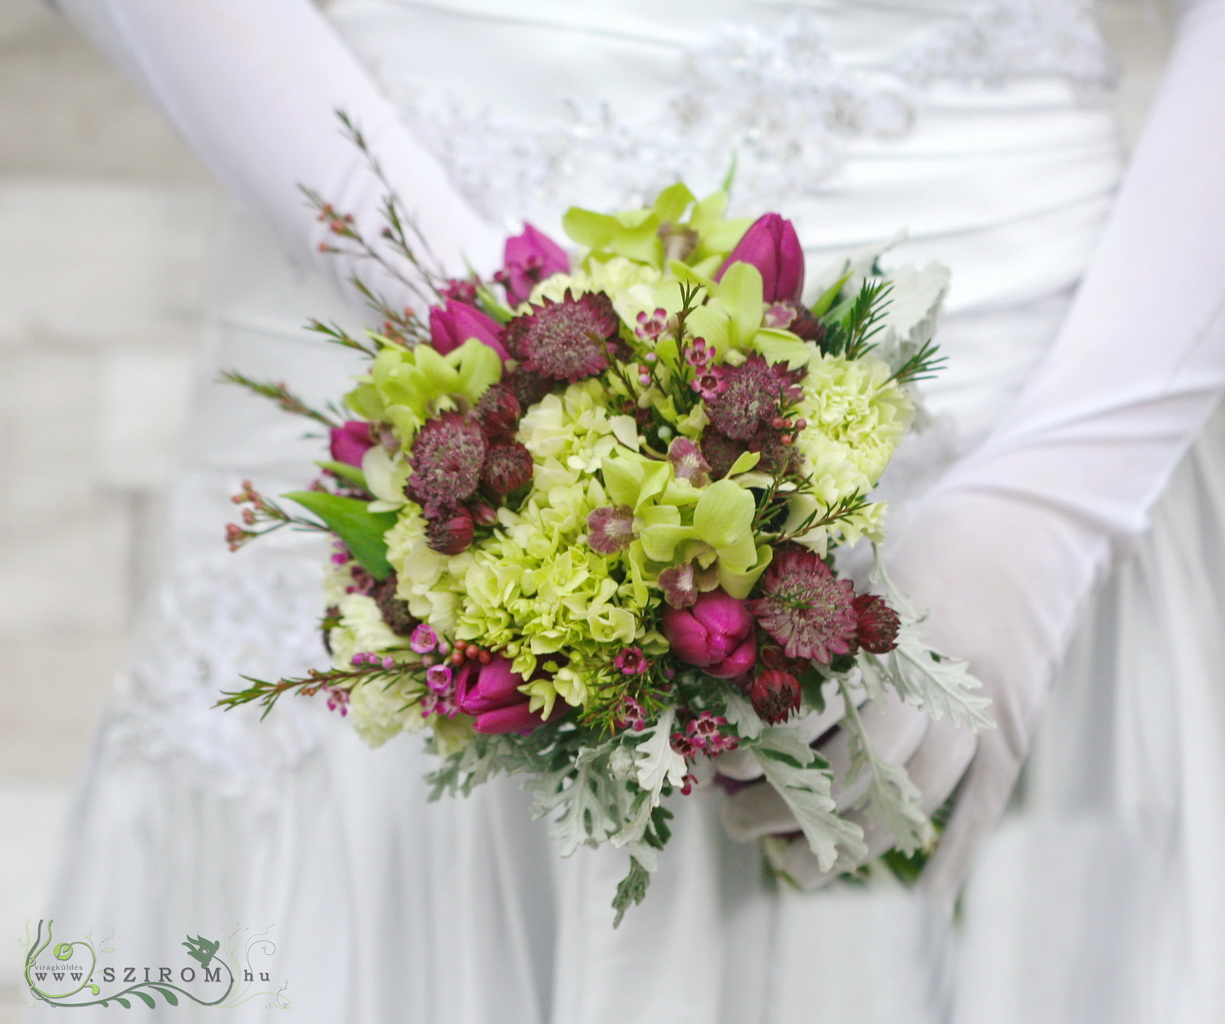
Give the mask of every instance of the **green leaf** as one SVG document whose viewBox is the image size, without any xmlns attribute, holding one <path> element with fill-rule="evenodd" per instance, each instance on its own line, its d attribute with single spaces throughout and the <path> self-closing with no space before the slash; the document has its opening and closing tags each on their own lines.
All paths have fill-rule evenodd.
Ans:
<svg viewBox="0 0 1225 1024">
<path fill-rule="evenodd" d="M 760 452 L 745 451 L 739 455 L 725 475 L 727 477 L 735 476 L 749 471 L 757 465 L 761 457 Z"/>
<path fill-rule="evenodd" d="M 115 997 L 115 1001 L 125 1008 L 131 1008 L 131 1002 L 123 997 Z M 107 1005 L 104 1001 L 103 1005 Z"/>
<path fill-rule="evenodd" d="M 819 297 L 812 307 L 812 312 L 814 316 L 819 318 L 829 310 L 837 299 L 842 289 L 852 276 L 852 272 L 848 271 L 840 277 Z"/>
<path fill-rule="evenodd" d="M 630 906 L 642 903 L 650 884 L 651 875 L 635 858 L 631 858 L 629 871 L 625 878 L 618 884 L 612 905 L 615 911 L 614 928 L 619 927 L 626 911 Z"/>
<path fill-rule="evenodd" d="M 861 827 L 839 815 L 832 794 L 832 773 L 795 726 L 766 728 L 750 747 L 768 781 L 788 805 L 794 814 L 822 870 L 829 871 L 839 862 L 848 867 L 859 863 L 868 854 Z"/>
<path fill-rule="evenodd" d="M 170 1005 L 176 1005 L 177 1007 L 179 1001 L 177 996 L 172 990 L 158 986 L 154 986 L 154 990 L 163 996 Z"/>
<path fill-rule="evenodd" d="M 329 471 L 338 477 L 366 489 L 366 481 L 362 470 L 347 463 L 329 460 L 322 460 L 315 463 L 318 467 Z"/>
<path fill-rule="evenodd" d="M 296 502 L 318 517 L 343 540 L 355 559 L 378 581 L 386 580 L 392 574 L 392 567 L 387 559 L 387 544 L 382 537 L 396 522 L 396 513 L 372 513 L 367 510 L 365 501 L 312 491 L 287 493 L 283 497 Z"/>
<path fill-rule="evenodd" d="M 147 1004 L 151 1008 L 155 1008 L 156 1004 L 155 1000 L 151 996 L 144 992 L 139 990 L 134 990 L 133 994 Z"/>
</svg>

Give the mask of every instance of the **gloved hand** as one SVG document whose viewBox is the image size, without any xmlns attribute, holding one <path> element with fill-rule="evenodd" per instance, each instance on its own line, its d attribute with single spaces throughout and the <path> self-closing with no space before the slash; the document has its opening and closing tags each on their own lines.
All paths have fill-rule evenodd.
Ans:
<svg viewBox="0 0 1225 1024">
<path fill-rule="evenodd" d="M 1163 85 L 1098 250 L 1061 334 L 1023 393 L 978 450 L 959 463 L 916 507 L 887 564 L 895 583 L 930 613 L 927 626 L 934 648 L 966 660 L 993 699 L 996 730 L 972 739 L 940 722 L 923 727 L 913 709 L 892 706 L 866 720 L 872 745 L 890 761 L 906 765 L 929 810 L 939 806 L 961 780 L 954 814 L 920 883 L 940 902 L 951 906 L 983 834 L 997 821 L 1011 792 L 1053 670 L 1074 630 L 1079 609 L 1120 543 L 1144 530 L 1148 512 L 1178 462 L 1225 392 L 1225 192 L 1219 181 L 1225 158 L 1225 2 L 1209 0 L 1186 13 Z M 725 820 L 733 835 L 745 838 L 794 830 L 794 823 L 767 787 L 750 787 L 728 800 Z M 816 886 L 826 880 L 802 841 L 786 851 L 787 869 L 803 885 Z M 821 748 L 837 770 L 846 770 L 845 741 L 834 737 Z M 873 855 L 891 845 L 888 836 L 869 836 Z M 856 795 L 851 787 L 839 799 L 844 806 Z"/>
</svg>

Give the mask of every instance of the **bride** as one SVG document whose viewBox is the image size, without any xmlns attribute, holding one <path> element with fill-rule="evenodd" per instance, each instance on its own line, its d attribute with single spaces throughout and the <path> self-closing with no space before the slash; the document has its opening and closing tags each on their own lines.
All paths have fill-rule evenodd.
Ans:
<svg viewBox="0 0 1225 1024">
<path fill-rule="evenodd" d="M 1225 388 L 1225 189 L 1224 1 L 1204 0 L 1188 10 L 1147 132 L 1124 176 L 1110 101 L 1114 62 L 1078 0 L 607 1 L 338 0 L 323 18 L 306 0 L 60 0 L 60 7 L 146 87 L 223 182 L 296 261 L 289 268 L 245 226 L 219 252 L 200 392 L 171 514 L 168 565 L 99 736 L 54 909 L 58 925 L 114 929 L 126 955 L 154 964 L 191 934 L 230 925 L 268 931 L 289 1017 L 308 1021 L 565 1024 L 610 1021 L 1187 1022 L 1224 1019 L 1225 884 L 1215 862 L 1225 834 L 1225 722 L 1214 619 L 1225 595 L 1225 452 L 1217 420 L 1194 446 Z M 332 302 L 309 284 L 307 265 L 347 296 L 352 263 L 316 255 L 323 234 L 299 202 L 299 182 L 373 226 L 380 190 L 335 129 L 336 107 L 359 122 L 437 254 L 452 268 L 497 266 L 497 240 L 526 217 L 554 236 L 564 206 L 621 207 L 682 176 L 697 191 L 717 185 L 736 155 L 736 201 L 744 212 L 774 207 L 797 221 L 814 269 L 909 225 L 909 237 L 884 260 L 948 263 L 954 284 L 940 337 L 951 367 L 927 392 L 932 422 L 887 485 L 895 516 L 893 574 L 926 607 L 936 646 L 967 658 L 993 694 L 999 729 L 974 747 L 896 706 L 872 722 L 880 747 L 908 768 L 934 808 L 957 786 L 956 812 L 916 894 L 880 883 L 803 893 L 766 887 L 752 837 L 790 827 L 755 789 L 729 800 L 701 791 L 679 804 L 676 846 L 648 901 L 613 932 L 606 900 L 623 866 L 602 850 L 559 861 L 513 785 L 490 786 L 467 800 L 426 805 L 421 778 L 428 761 L 410 738 L 368 752 L 322 708 L 303 701 L 262 723 L 208 709 L 239 674 L 291 673 L 318 659 L 318 547 L 292 536 L 228 557 L 220 540 L 229 494 L 243 477 L 291 489 L 313 452 L 276 413 L 207 383 L 229 366 L 322 399 L 347 364 L 297 328 Z M 990 841 L 1046 704 L 1020 812 Z M 812 889 L 824 883 L 797 845 L 791 867 Z M 240 1010 L 254 1019 L 279 1012 L 254 999 Z M 958 926 L 944 921 L 967 877 Z"/>
</svg>

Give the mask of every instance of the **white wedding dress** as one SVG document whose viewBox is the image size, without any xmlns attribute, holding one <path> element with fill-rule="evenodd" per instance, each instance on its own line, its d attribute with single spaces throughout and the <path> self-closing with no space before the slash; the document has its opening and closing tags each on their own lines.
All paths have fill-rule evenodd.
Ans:
<svg viewBox="0 0 1225 1024">
<path fill-rule="evenodd" d="M 146 612 L 93 752 L 52 912 L 59 930 L 113 929 L 126 958 L 155 964 L 187 936 L 237 925 L 267 931 L 277 951 L 262 962 L 289 1009 L 248 1002 L 234 1019 L 427 1024 L 600 1024 L 604 1022 L 972 1024 L 1188 1024 L 1225 1018 L 1225 1002 L 1205 969 L 1225 947 L 1217 853 L 1224 812 L 1225 717 L 1213 616 L 1225 607 L 1225 452 L 1217 425 L 1180 468 L 1145 535 L 1099 595 L 1060 676 L 1018 809 L 986 848 L 955 927 L 905 890 L 886 884 L 799 893 L 767 886 L 756 850 L 724 835 L 714 790 L 679 801 L 676 837 L 648 898 L 614 933 L 609 906 L 621 859 L 585 850 L 561 863 L 513 784 L 494 783 L 465 800 L 426 805 L 422 776 L 431 765 L 412 736 L 369 752 L 320 703 L 284 701 L 266 721 L 209 707 L 242 674 L 270 677 L 321 663 L 318 578 L 325 553 L 309 538 L 282 535 L 231 556 L 220 539 L 237 482 L 248 476 L 269 493 L 300 486 L 318 448 L 289 417 L 213 380 L 219 367 L 282 380 L 316 400 L 337 394 L 351 362 L 299 329 L 306 316 L 328 316 L 339 301 L 239 219 L 220 250 L 195 414 L 173 500 L 164 579 Z M 748 0 L 518 0 L 340 0 L 330 20 L 480 215 L 507 231 L 526 218 L 557 237 L 564 206 L 623 207 L 682 176 L 697 192 L 718 186 L 735 156 L 737 211 L 776 209 L 795 220 L 813 271 L 855 247 L 910 230 L 890 260 L 947 263 L 954 281 L 940 338 L 950 366 L 927 390 L 934 423 L 893 474 L 898 508 L 987 431 L 1050 345 L 1097 240 L 1123 166 L 1110 95 L 1116 69 L 1091 17 L 1073 0 L 761 3 Z"/>
</svg>

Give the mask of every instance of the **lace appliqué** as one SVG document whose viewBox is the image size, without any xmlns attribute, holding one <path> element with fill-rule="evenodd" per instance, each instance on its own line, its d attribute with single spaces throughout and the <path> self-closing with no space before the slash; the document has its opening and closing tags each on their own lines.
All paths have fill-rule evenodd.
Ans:
<svg viewBox="0 0 1225 1024">
<path fill-rule="evenodd" d="M 518 216 L 552 208 L 559 194 L 582 195 L 586 205 L 598 208 L 636 205 L 678 179 L 703 187 L 715 188 L 734 162 L 737 187 L 767 206 L 814 191 L 839 167 L 845 139 L 852 136 L 898 137 L 909 131 L 915 112 L 901 91 L 873 86 L 834 60 L 820 23 L 810 12 L 792 16 L 783 32 L 772 36 L 748 26 L 722 26 L 711 41 L 683 54 L 683 87 L 662 100 L 654 113 L 639 119 L 624 118 L 606 105 L 587 111 L 572 102 L 570 122 L 559 128 L 528 130 L 497 123 L 485 112 L 476 113 L 423 91 L 389 88 L 413 131 L 446 165 L 466 198 L 491 220 L 512 210 Z M 695 181 L 695 169 L 708 168 L 710 181 Z"/>
<path fill-rule="evenodd" d="M 900 75 L 921 86 L 944 80 L 972 86 L 997 88 L 1017 79 L 1054 75 L 1068 81 L 1082 98 L 1095 98 L 1110 92 L 1117 82 L 1119 69 L 1090 7 L 1076 0 L 1026 0 L 1022 3 L 999 0 L 976 7 L 964 21 L 948 25 L 914 49 L 897 68 Z"/>
<path fill-rule="evenodd" d="M 992 89 L 1025 77 L 1056 76 L 1070 83 L 1080 96 L 1095 96 L 1109 90 L 1116 77 L 1115 63 L 1091 13 L 1080 0 L 989 0 L 918 43 L 893 66 L 868 75 L 837 61 L 820 20 L 810 11 L 793 13 L 780 32 L 768 34 L 752 26 L 725 25 L 710 40 L 683 53 L 683 82 L 674 95 L 662 97 L 653 113 L 629 118 L 605 105 L 589 110 L 571 102 L 569 122 L 545 129 L 511 126 L 428 90 L 386 83 L 411 129 L 448 169 L 464 196 L 491 221 L 554 213 L 558 195 L 581 196 L 589 208 L 623 208 L 639 204 L 675 180 L 686 180 L 700 190 L 716 187 L 734 159 L 738 192 L 753 196 L 756 206 L 781 207 L 820 193 L 840 165 L 851 138 L 905 138 L 915 122 L 915 92 L 939 80 Z M 698 180 L 704 168 L 710 180 Z"/>
<path fill-rule="evenodd" d="M 321 713 L 307 701 L 288 697 L 261 723 L 259 708 L 248 707 L 224 713 L 213 706 L 223 691 L 242 686 L 241 675 L 271 678 L 304 672 L 327 662 L 317 627 L 322 609 L 320 574 L 324 556 L 311 550 L 311 557 L 244 560 L 249 553 L 219 561 L 177 566 L 143 614 L 134 641 L 134 655 L 120 678 L 119 694 L 110 706 L 103 731 L 105 757 L 155 762 L 206 791 L 257 800 L 261 794 L 274 803 L 281 788 L 278 781 L 318 745 Z"/>
</svg>

